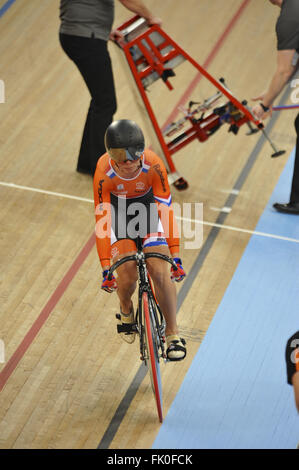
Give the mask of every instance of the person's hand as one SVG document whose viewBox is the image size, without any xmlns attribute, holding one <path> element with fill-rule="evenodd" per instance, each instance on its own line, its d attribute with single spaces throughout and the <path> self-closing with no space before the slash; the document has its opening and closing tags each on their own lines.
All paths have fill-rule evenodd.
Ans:
<svg viewBox="0 0 299 470">
<path fill-rule="evenodd" d="M 110 32 L 109 39 L 116 42 L 123 39 L 124 37 L 123 33 L 120 31 L 116 29 Z"/>
<path fill-rule="evenodd" d="M 265 93 L 261 94 L 261 95 L 251 99 L 253 100 L 251 101 L 259 101 L 260 103 L 254 106 L 251 111 L 254 116 L 259 120 L 263 120 L 272 115 L 272 106 L 269 107 L 269 111 L 265 111 L 261 105 L 259 104 L 264 101 Z"/>
<path fill-rule="evenodd" d="M 101 288 L 107 292 L 110 293 L 114 292 L 117 288 L 117 283 L 115 278 L 113 275 L 111 281 L 110 279 L 109 281 L 107 276 L 109 271 L 108 269 L 103 271 L 103 279 L 102 283 Z"/>
<path fill-rule="evenodd" d="M 182 262 L 180 258 L 173 258 L 176 264 L 178 269 L 176 271 L 172 266 L 171 269 L 171 280 L 176 282 L 180 282 L 185 278 L 186 274 L 182 266 Z"/>
<path fill-rule="evenodd" d="M 263 120 L 272 115 L 272 107 L 269 108 L 269 111 L 265 111 L 261 105 L 262 104 L 256 104 L 251 110 L 252 113 L 257 120 Z"/>
</svg>

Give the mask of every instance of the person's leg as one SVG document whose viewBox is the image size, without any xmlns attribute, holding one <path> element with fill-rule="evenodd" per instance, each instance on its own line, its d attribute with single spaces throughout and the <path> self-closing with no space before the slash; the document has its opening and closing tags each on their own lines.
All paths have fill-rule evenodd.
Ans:
<svg viewBox="0 0 299 470">
<path fill-rule="evenodd" d="M 165 332 L 168 349 L 167 350 L 167 355 L 168 359 L 175 361 L 183 359 L 186 355 L 185 341 L 179 337 L 179 330 L 176 317 L 177 301 L 176 287 L 170 278 L 170 265 L 166 262 L 160 259 L 154 258 L 149 258 L 147 261 L 147 266 L 150 277 L 153 281 L 156 297 L 166 322 L 166 330 Z M 169 256 L 169 252 L 168 247 L 162 246 L 155 246 L 153 250 L 153 247 L 144 248 L 144 253 L 155 251 Z"/>
<path fill-rule="evenodd" d="M 147 268 L 154 285 L 156 297 L 165 319 L 166 323 L 166 335 L 174 334 L 178 334 L 178 328 L 176 316 L 177 299 L 176 288 L 170 277 L 170 265 L 166 262 L 157 258 L 149 258 L 147 261 Z M 144 252 L 152 252 L 154 251 L 169 256 L 169 252 L 168 247 L 162 246 L 155 246 L 153 250 L 153 247 L 144 248 Z"/>
<path fill-rule="evenodd" d="M 137 272 L 136 263 L 131 261 L 126 263 L 120 267 L 117 271 L 118 276 L 117 279 L 117 283 L 118 287 L 117 292 L 119 298 L 120 304 L 120 314 L 117 314 L 116 317 L 121 325 L 126 327 L 126 331 L 120 333 L 122 339 L 131 345 L 135 341 L 136 331 L 132 327 L 135 322 L 134 307 L 132 301 L 132 297 L 134 293 L 136 288 L 137 276 Z"/>
<path fill-rule="evenodd" d="M 64 35 L 60 35 L 60 41 L 63 48 L 66 53 L 74 62 L 78 68 L 89 90 L 91 96 L 91 100 L 84 128 L 78 161 L 77 167 L 78 171 L 94 174 L 97 162 L 100 157 L 106 151 L 104 143 L 104 137 L 106 129 L 112 121 L 114 113 L 116 112 L 116 98 L 112 68 L 106 41 L 98 39 Z"/>
<path fill-rule="evenodd" d="M 295 159 L 290 197 L 290 203 L 275 203 L 273 206 L 278 212 L 294 214 L 295 215 L 299 215 L 299 113 L 295 120 L 295 127 L 297 136 L 296 143 Z"/>
<path fill-rule="evenodd" d="M 118 287 L 117 292 L 120 302 L 120 307 L 123 314 L 127 315 L 131 314 L 132 306 L 132 297 L 134 293 L 136 288 L 137 278 L 137 273 L 136 262 L 130 261 L 120 266 L 117 270 L 117 285 Z"/>
<path fill-rule="evenodd" d="M 120 314 L 117 314 L 116 317 L 122 325 L 135 324 L 134 309 L 132 301 L 132 297 L 135 291 L 138 276 L 137 275 L 137 271 L 136 262 L 132 261 L 128 261 L 117 268 L 117 294 L 119 298 L 120 306 Z M 113 255 L 112 264 L 113 264 L 118 260 L 126 256 L 136 253 L 136 246 L 133 240 L 123 239 L 114 243 L 111 250 Z M 136 333 L 133 329 L 120 334 L 122 339 L 129 343 L 133 343 L 135 339 Z"/>
<path fill-rule="evenodd" d="M 95 44 L 95 54 L 88 59 L 80 63 L 80 70 L 85 80 L 90 92 L 92 98 L 90 104 L 84 129 L 80 151 L 78 162 L 78 168 L 82 167 L 87 160 L 93 174 L 98 160 L 106 151 L 104 143 L 104 138 L 106 130 L 113 120 L 113 116 L 116 111 L 116 99 L 111 62 L 108 52 L 106 42 L 98 39 L 91 39 Z"/>
</svg>

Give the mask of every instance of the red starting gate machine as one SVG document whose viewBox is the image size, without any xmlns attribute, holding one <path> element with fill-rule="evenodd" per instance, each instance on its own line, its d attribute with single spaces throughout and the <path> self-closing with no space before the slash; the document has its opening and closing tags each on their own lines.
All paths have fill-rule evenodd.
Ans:
<svg viewBox="0 0 299 470">
<path fill-rule="evenodd" d="M 135 16 L 118 28 L 124 37 L 116 41 L 120 55 L 120 60 L 124 60 L 124 66 L 130 76 L 128 83 L 132 83 L 132 75 L 137 88 L 134 87 L 136 101 L 140 106 L 140 110 L 151 136 L 153 149 L 163 158 L 168 172 L 169 183 L 174 185 L 179 191 L 188 188 L 188 183 L 177 171 L 172 158 L 173 154 L 195 139 L 201 142 L 205 141 L 212 135 L 225 123 L 229 124 L 229 131 L 237 135 L 241 126 L 246 123 L 250 135 L 261 130 L 274 150 L 272 157 L 276 157 L 286 152 L 282 150 L 278 151 L 266 133 L 263 124 L 255 118 L 248 107 L 246 101 L 240 102 L 228 89 L 223 78 L 217 80 L 213 77 L 181 48 L 157 25 L 149 26 L 145 19 Z M 201 104 L 190 101 L 188 107 L 184 112 L 183 118 L 161 129 L 154 113 L 148 97 L 148 89 L 151 84 L 160 78 L 170 90 L 174 89 L 169 79 L 175 75 L 174 69 L 184 61 L 188 61 L 205 77 L 213 84 L 218 91 Z M 215 106 L 220 98 L 227 100 L 223 105 Z"/>
</svg>

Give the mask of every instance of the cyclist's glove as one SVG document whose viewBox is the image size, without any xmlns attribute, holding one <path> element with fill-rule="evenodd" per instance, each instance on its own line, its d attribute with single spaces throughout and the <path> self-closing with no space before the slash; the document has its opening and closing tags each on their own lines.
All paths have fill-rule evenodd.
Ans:
<svg viewBox="0 0 299 470">
<path fill-rule="evenodd" d="M 177 282 L 181 282 L 184 278 L 186 275 L 186 274 L 182 266 L 182 262 L 180 258 L 176 258 L 172 259 L 174 260 L 176 264 L 178 269 L 176 271 L 172 266 L 171 269 L 171 280 Z"/>
<path fill-rule="evenodd" d="M 108 280 L 107 276 L 109 271 L 108 270 L 104 270 L 106 271 L 103 271 L 103 280 L 101 288 L 107 292 L 110 293 L 114 292 L 117 288 L 117 283 L 115 278 L 113 275 L 111 280 Z"/>
</svg>

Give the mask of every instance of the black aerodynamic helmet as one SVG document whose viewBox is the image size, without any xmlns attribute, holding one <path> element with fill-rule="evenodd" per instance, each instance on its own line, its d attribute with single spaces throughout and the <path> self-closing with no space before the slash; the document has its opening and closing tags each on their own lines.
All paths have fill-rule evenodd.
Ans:
<svg viewBox="0 0 299 470">
<path fill-rule="evenodd" d="M 127 160 L 136 161 L 143 155 L 145 145 L 143 133 L 139 126 L 132 120 L 123 119 L 112 122 L 107 129 L 105 135 L 105 147 L 110 157 L 117 162 L 123 162 Z"/>
</svg>

